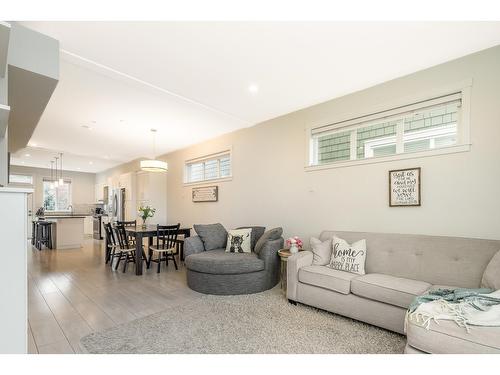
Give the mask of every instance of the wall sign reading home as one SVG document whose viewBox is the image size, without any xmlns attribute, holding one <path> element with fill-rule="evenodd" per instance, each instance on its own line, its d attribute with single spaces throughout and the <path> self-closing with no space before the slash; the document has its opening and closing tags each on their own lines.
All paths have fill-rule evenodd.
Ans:
<svg viewBox="0 0 500 375">
<path fill-rule="evenodd" d="M 205 187 L 197 187 L 192 189 L 192 201 L 195 202 L 217 202 L 218 200 L 218 186 L 209 186 Z"/>
<path fill-rule="evenodd" d="M 408 169 L 394 170 L 389 171 L 389 204 L 391 207 L 402 206 L 421 206 L 421 196 L 420 191 L 421 179 L 420 175 L 421 167 Z"/>
</svg>

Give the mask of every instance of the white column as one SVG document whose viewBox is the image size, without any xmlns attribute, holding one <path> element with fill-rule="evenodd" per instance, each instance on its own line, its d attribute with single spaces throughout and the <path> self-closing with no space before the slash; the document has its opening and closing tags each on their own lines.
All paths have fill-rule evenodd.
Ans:
<svg viewBox="0 0 500 375">
<path fill-rule="evenodd" d="M 28 249 L 27 228 L 27 193 L 33 193 L 32 189 L 2 188 L 0 190 L 0 206 L 2 210 L 0 217 L 0 237 L 2 241 L 0 248 L 0 258 L 2 262 L 2 272 L 0 272 L 0 353 L 27 353 L 27 253 Z"/>
</svg>

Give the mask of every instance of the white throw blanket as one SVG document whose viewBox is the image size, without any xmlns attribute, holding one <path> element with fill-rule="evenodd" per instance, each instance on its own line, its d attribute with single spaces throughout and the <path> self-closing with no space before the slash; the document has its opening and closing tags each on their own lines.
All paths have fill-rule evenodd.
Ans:
<svg viewBox="0 0 500 375">
<path fill-rule="evenodd" d="M 418 306 L 414 312 L 407 312 L 405 323 L 405 333 L 409 319 L 429 329 L 432 321 L 439 325 L 439 320 L 450 320 L 456 322 L 459 326 L 465 328 L 469 333 L 471 325 L 480 326 L 500 326 L 500 304 L 493 305 L 489 305 L 478 303 L 480 309 L 465 301 L 457 303 L 447 301 L 443 299 L 439 299 L 434 301 L 423 303 Z M 496 298 L 500 298 L 500 290 L 484 295 L 485 296 Z"/>
</svg>

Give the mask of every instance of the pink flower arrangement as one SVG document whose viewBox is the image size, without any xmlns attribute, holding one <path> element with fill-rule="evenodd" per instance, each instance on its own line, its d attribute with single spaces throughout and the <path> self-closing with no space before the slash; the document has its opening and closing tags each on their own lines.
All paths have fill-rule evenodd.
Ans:
<svg viewBox="0 0 500 375">
<path fill-rule="evenodd" d="M 291 237 L 286 240 L 286 244 L 289 248 L 290 247 L 295 244 L 300 249 L 301 249 L 303 245 L 303 241 L 297 236 L 293 236 L 295 237 Z"/>
</svg>

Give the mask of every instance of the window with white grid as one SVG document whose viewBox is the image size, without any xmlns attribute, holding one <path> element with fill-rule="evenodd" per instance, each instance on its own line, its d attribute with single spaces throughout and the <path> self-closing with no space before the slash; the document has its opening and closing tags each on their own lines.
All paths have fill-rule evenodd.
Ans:
<svg viewBox="0 0 500 375">
<path fill-rule="evenodd" d="M 192 160 L 185 162 L 185 183 L 193 183 L 216 180 L 231 177 L 231 156 L 230 151 L 220 153 Z"/>
<path fill-rule="evenodd" d="M 310 133 L 309 166 L 317 166 L 342 163 L 348 163 L 353 161 L 415 153 L 424 153 L 459 145 L 465 142 L 459 136 L 464 133 L 462 119 L 462 91 L 424 101 L 383 111 L 373 114 L 333 124 L 312 129 Z"/>
</svg>

